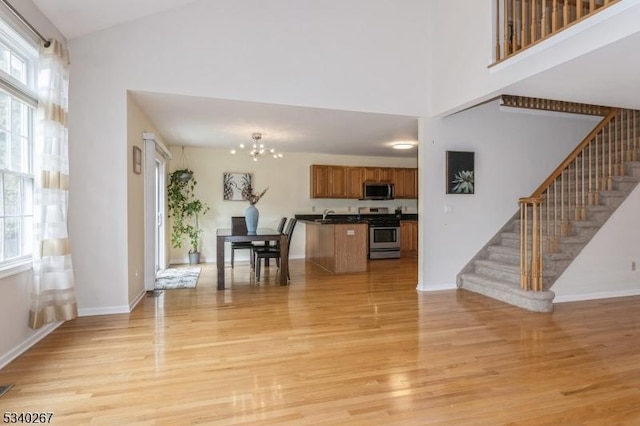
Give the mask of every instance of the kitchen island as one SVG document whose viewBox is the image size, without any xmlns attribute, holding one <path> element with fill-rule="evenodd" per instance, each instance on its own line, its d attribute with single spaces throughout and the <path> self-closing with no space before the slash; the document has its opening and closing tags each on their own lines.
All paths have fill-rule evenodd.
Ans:
<svg viewBox="0 0 640 426">
<path fill-rule="evenodd" d="M 348 221 L 332 220 L 303 220 L 306 226 L 306 244 L 305 253 L 306 259 L 333 273 L 347 273 L 368 271 L 367 253 L 368 245 L 368 224 L 364 222 L 346 222 Z"/>
</svg>

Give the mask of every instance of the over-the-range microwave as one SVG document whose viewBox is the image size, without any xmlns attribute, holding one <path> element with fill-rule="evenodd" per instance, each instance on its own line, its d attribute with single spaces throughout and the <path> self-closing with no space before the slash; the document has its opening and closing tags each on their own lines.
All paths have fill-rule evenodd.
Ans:
<svg viewBox="0 0 640 426">
<path fill-rule="evenodd" d="M 390 183 L 380 182 L 363 182 L 363 199 L 368 200 L 392 200 L 394 197 L 394 184 Z"/>
</svg>

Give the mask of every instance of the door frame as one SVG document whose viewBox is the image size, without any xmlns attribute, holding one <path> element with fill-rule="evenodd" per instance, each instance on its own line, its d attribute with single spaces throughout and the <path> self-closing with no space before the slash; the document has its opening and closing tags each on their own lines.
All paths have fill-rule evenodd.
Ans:
<svg viewBox="0 0 640 426">
<path fill-rule="evenodd" d="M 159 257 L 160 261 L 158 266 L 161 270 L 166 268 L 166 243 L 165 239 L 166 231 L 166 206 L 164 197 L 158 201 L 156 195 L 165 192 L 166 161 L 172 157 L 169 151 L 162 143 L 156 141 L 154 134 L 143 132 L 144 149 L 143 153 L 144 159 L 143 165 L 144 177 L 144 283 L 146 292 L 155 290 L 156 268 L 156 258 Z M 159 219 L 161 223 L 161 230 L 157 233 L 157 226 Z M 155 210 L 158 204 L 162 210 L 160 213 Z M 157 190 L 156 183 L 160 186 L 161 190 Z M 158 173 L 156 176 L 156 167 L 158 163 Z"/>
</svg>

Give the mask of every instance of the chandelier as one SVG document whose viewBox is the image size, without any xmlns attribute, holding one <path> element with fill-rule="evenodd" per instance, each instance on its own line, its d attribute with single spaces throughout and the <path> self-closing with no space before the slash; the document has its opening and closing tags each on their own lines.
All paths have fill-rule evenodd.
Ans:
<svg viewBox="0 0 640 426">
<path fill-rule="evenodd" d="M 248 152 L 249 156 L 254 160 L 252 161 L 257 161 L 261 157 L 265 157 L 269 156 L 276 159 L 283 158 L 283 153 L 276 153 L 276 150 L 272 148 L 267 148 L 264 143 L 260 142 L 262 138 L 262 134 L 258 132 L 254 132 L 252 135 L 253 142 L 251 146 L 248 147 L 241 143 L 238 150 L 234 149 L 230 150 L 231 154 L 235 154 L 238 152 Z"/>
</svg>

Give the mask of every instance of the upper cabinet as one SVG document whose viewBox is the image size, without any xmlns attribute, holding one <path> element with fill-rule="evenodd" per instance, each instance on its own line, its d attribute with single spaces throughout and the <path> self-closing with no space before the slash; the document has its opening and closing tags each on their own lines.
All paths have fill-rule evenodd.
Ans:
<svg viewBox="0 0 640 426">
<path fill-rule="evenodd" d="M 310 188 L 311 198 L 329 198 L 358 199 L 362 198 L 362 190 L 363 182 L 368 181 L 393 183 L 395 190 L 395 198 L 417 199 L 418 187 L 418 177 L 417 168 L 368 167 L 350 166 L 316 165 L 311 165 L 311 177 Z"/>
</svg>

